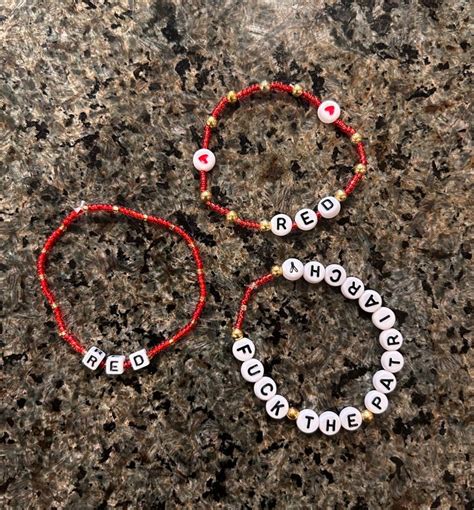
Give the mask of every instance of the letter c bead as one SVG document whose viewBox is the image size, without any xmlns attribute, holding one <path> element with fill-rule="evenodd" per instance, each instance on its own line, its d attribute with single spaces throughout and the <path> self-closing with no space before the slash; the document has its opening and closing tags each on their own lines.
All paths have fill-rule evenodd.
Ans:
<svg viewBox="0 0 474 510">
<path fill-rule="evenodd" d="M 254 384 L 254 392 L 257 397 L 261 400 L 266 401 L 272 398 L 276 395 L 277 387 L 275 381 L 268 376 L 263 377 Z"/>
</svg>

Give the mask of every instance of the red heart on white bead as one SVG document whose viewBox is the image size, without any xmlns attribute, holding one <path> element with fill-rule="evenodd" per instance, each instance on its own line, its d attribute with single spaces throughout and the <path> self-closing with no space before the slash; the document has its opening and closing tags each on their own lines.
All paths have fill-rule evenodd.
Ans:
<svg viewBox="0 0 474 510">
<path fill-rule="evenodd" d="M 340 106 L 335 101 L 327 100 L 322 102 L 318 108 L 317 113 L 319 118 L 322 122 L 327 124 L 335 122 L 339 118 L 340 114 Z"/>
<path fill-rule="evenodd" d="M 203 171 L 207 172 L 211 170 L 214 166 L 216 161 L 215 156 L 211 150 L 203 148 L 195 152 L 193 158 L 193 164 L 195 168 L 199 171 Z"/>
</svg>

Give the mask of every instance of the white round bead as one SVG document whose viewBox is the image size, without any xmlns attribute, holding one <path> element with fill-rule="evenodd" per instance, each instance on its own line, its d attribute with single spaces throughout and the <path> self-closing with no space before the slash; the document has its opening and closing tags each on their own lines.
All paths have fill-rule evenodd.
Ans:
<svg viewBox="0 0 474 510">
<path fill-rule="evenodd" d="M 372 314 L 372 322 L 378 329 L 385 330 L 392 328 L 395 323 L 396 319 L 395 313 L 390 309 L 386 307 L 382 307 Z"/>
<path fill-rule="evenodd" d="M 303 276 L 304 268 L 303 263 L 299 260 L 295 258 L 289 258 L 283 262 L 282 266 L 283 276 L 290 281 L 294 281 L 299 279 Z"/>
<path fill-rule="evenodd" d="M 392 392 L 395 388 L 397 384 L 396 378 L 392 373 L 385 370 L 379 370 L 374 374 L 372 379 L 373 385 L 376 390 L 386 394 Z"/>
<path fill-rule="evenodd" d="M 331 264 L 326 267 L 324 279 L 327 284 L 334 287 L 342 285 L 346 279 L 346 273 L 345 269 L 341 266 L 337 264 Z"/>
<path fill-rule="evenodd" d="M 381 364 L 383 368 L 389 372 L 393 373 L 397 373 L 403 368 L 404 364 L 404 359 L 402 355 L 399 351 L 386 351 L 381 357 Z"/>
<path fill-rule="evenodd" d="M 284 236 L 290 233 L 292 229 L 292 220 L 288 215 L 284 214 L 278 214 L 273 216 L 270 222 L 271 228 L 272 233 L 278 236 Z"/>
<path fill-rule="evenodd" d="M 261 379 L 264 374 L 264 369 L 262 363 L 258 360 L 252 358 L 242 363 L 241 370 L 241 374 L 244 379 L 249 382 L 254 383 Z"/>
<path fill-rule="evenodd" d="M 317 413 L 312 410 L 308 409 L 302 409 L 299 413 L 296 423 L 297 427 L 303 432 L 308 434 L 316 431 L 318 427 L 319 423 L 319 419 Z"/>
<path fill-rule="evenodd" d="M 349 406 L 341 410 L 339 414 L 341 424 L 344 429 L 352 431 L 357 429 L 361 426 L 362 422 L 362 416 L 359 410 L 353 407 Z"/>
<path fill-rule="evenodd" d="M 203 148 L 196 151 L 193 156 L 193 164 L 195 168 L 199 171 L 203 171 L 207 172 L 211 170 L 215 165 L 216 159 L 214 153 L 208 149 Z"/>
<path fill-rule="evenodd" d="M 318 117 L 320 121 L 326 124 L 332 123 L 336 121 L 339 117 L 341 112 L 340 107 L 335 101 L 331 100 L 325 100 L 319 105 L 317 112 Z"/>
<path fill-rule="evenodd" d="M 390 351 L 396 351 L 402 346 L 403 342 L 403 336 L 398 330 L 394 329 L 389 329 L 381 332 L 379 336 L 379 343 L 385 350 Z"/>
<path fill-rule="evenodd" d="M 308 231 L 313 229 L 317 224 L 317 213 L 312 209 L 307 208 L 299 210 L 295 216 L 295 221 L 299 229 L 303 231 Z"/>
<path fill-rule="evenodd" d="M 323 217 L 328 219 L 333 218 L 340 212 L 341 206 L 340 202 L 334 197 L 330 196 L 324 198 L 319 202 L 317 207 L 318 211 L 321 215 Z"/>
<path fill-rule="evenodd" d="M 326 435 L 330 436 L 336 434 L 340 430 L 341 426 L 341 422 L 339 416 L 335 413 L 331 411 L 324 411 L 319 417 L 319 430 Z"/>
<path fill-rule="evenodd" d="M 365 290 L 359 299 L 359 305 L 361 309 L 367 312 L 372 313 L 376 311 L 381 308 L 382 303 L 382 299 L 379 293 L 373 290 Z"/>
<path fill-rule="evenodd" d="M 254 385 L 254 392 L 257 397 L 261 400 L 266 401 L 270 399 L 276 395 L 277 388 L 276 384 L 272 378 L 264 376 L 258 381 Z"/>
<path fill-rule="evenodd" d="M 266 402 L 266 411 L 269 415 L 271 417 L 275 419 L 281 419 L 286 416 L 289 409 L 289 405 L 287 399 L 280 395 L 276 395 Z"/>
<path fill-rule="evenodd" d="M 341 294 L 348 299 L 354 300 L 360 298 L 364 291 L 364 285 L 362 281 L 358 278 L 350 276 L 344 282 L 341 287 Z"/>
<path fill-rule="evenodd" d="M 249 360 L 254 357 L 255 351 L 255 345 L 250 339 L 246 338 L 242 338 L 234 342 L 232 349 L 233 354 L 236 359 L 242 362 Z"/>
<path fill-rule="evenodd" d="M 316 261 L 311 261 L 306 263 L 304 267 L 304 273 L 303 275 L 304 279 L 310 283 L 317 283 L 321 282 L 324 278 L 325 273 L 325 269 L 323 265 Z"/>
<path fill-rule="evenodd" d="M 376 390 L 370 390 L 366 395 L 364 401 L 365 407 L 370 411 L 375 414 L 380 414 L 384 412 L 388 407 L 388 400 L 385 394 L 380 392 Z"/>
</svg>

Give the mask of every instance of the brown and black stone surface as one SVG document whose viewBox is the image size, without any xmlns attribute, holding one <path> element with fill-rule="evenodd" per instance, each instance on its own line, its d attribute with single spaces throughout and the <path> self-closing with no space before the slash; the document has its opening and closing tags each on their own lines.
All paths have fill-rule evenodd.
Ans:
<svg viewBox="0 0 474 510">
<path fill-rule="evenodd" d="M 0 9 L 1 64 L 0 105 L 2 272 L 2 508 L 336 508 L 365 509 L 472 508 L 469 503 L 470 441 L 467 416 L 472 298 L 471 259 L 470 73 L 469 2 L 461 0 L 278 1 L 27 1 L 7 0 Z M 405 339 L 406 366 L 390 399 L 390 410 L 365 429 L 332 437 L 302 435 L 290 422 L 271 422 L 231 357 L 229 331 L 244 285 L 289 255 L 341 263 L 380 292 L 397 314 Z M 209 302 L 199 327 L 187 339 L 155 360 L 149 370 L 114 378 L 88 371 L 58 335 L 35 276 L 35 260 L 46 236 L 79 201 L 116 203 L 170 218 L 187 229 L 199 242 L 208 272 Z M 298 82 L 323 97 L 339 100 L 346 119 L 366 135 L 370 176 L 345 205 L 337 221 L 323 223 L 315 231 L 282 239 L 236 230 L 205 209 L 197 198 L 198 179 L 190 164 L 209 110 L 225 92 L 264 79 Z M 87 345 L 98 344 L 109 352 L 130 352 L 167 336 L 187 319 L 196 298 L 190 257 L 182 243 L 164 233 L 130 221 L 96 217 L 80 221 L 52 255 L 49 274 L 74 331 Z M 221 202 L 253 217 L 270 217 L 276 210 L 294 212 L 342 186 L 355 159 L 352 147 L 293 97 L 249 100 L 221 122 L 212 145 L 219 159 L 212 176 L 212 190 Z M 325 287 L 280 282 L 262 291 L 250 309 L 247 332 L 255 340 L 267 370 L 294 405 L 321 409 L 361 403 L 381 356 L 375 330 L 366 316 Z"/>
</svg>

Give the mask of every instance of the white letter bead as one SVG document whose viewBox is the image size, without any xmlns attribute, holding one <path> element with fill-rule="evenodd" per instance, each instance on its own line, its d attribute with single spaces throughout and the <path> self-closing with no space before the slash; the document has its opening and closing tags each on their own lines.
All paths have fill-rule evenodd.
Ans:
<svg viewBox="0 0 474 510">
<path fill-rule="evenodd" d="M 365 407 L 370 411 L 375 414 L 380 414 L 384 412 L 388 407 L 388 400 L 385 394 L 375 390 L 370 390 L 366 395 L 364 401 Z"/>
<path fill-rule="evenodd" d="M 376 390 L 386 394 L 392 392 L 395 388 L 397 383 L 396 378 L 392 373 L 385 370 L 378 370 L 373 376 L 373 385 Z"/>
<path fill-rule="evenodd" d="M 325 270 L 325 274 L 324 278 L 327 284 L 334 287 L 342 285 L 346 279 L 346 272 L 343 267 L 337 264 L 332 264 L 327 266 Z"/>
<path fill-rule="evenodd" d="M 295 258 L 289 258 L 283 262 L 282 266 L 283 276 L 290 281 L 294 281 L 300 279 L 303 275 L 304 268 L 303 263 L 299 260 Z"/>
<path fill-rule="evenodd" d="M 359 410 L 351 406 L 343 408 L 339 414 L 342 427 L 345 429 L 350 431 L 358 429 L 362 423 L 362 416 Z"/>
<path fill-rule="evenodd" d="M 317 112 L 318 117 L 320 121 L 326 124 L 332 123 L 336 121 L 340 115 L 340 106 L 335 101 L 331 100 L 325 100 L 319 105 Z"/>
<path fill-rule="evenodd" d="M 341 206 L 340 202 L 334 197 L 330 196 L 324 198 L 319 202 L 317 207 L 318 211 L 321 215 L 323 217 L 328 219 L 333 218 L 340 212 Z"/>
<path fill-rule="evenodd" d="M 372 314 L 372 322 L 378 329 L 385 330 L 392 328 L 395 323 L 396 319 L 394 312 L 390 309 L 386 307 L 381 307 L 379 310 Z"/>
<path fill-rule="evenodd" d="M 322 433 L 329 436 L 336 434 L 340 430 L 341 426 L 341 422 L 339 416 L 335 413 L 331 411 L 324 411 L 319 417 L 319 427 Z"/>
<path fill-rule="evenodd" d="M 266 401 L 270 399 L 276 395 L 277 387 L 275 382 L 269 377 L 263 377 L 254 384 L 254 392 L 257 397 L 261 400 Z"/>
<path fill-rule="evenodd" d="M 124 370 L 125 355 L 109 355 L 106 360 L 106 374 L 111 375 L 118 375 L 123 374 Z"/>
<path fill-rule="evenodd" d="M 347 278 L 344 282 L 341 287 L 341 294 L 348 299 L 354 300 L 360 298 L 364 291 L 364 285 L 362 281 L 358 278 L 352 276 Z"/>
<path fill-rule="evenodd" d="M 203 148 L 195 152 L 193 158 L 193 164 L 195 168 L 199 171 L 203 171 L 207 172 L 211 170 L 215 165 L 216 160 L 213 152 L 207 149 Z"/>
<path fill-rule="evenodd" d="M 82 360 L 82 363 L 87 367 L 92 370 L 96 370 L 100 364 L 106 356 L 106 353 L 97 347 L 93 346 L 87 351 Z"/>
<path fill-rule="evenodd" d="M 255 351 L 255 345 L 250 339 L 246 338 L 242 338 L 234 342 L 232 349 L 233 354 L 236 359 L 242 362 L 249 360 L 254 357 Z"/>
<path fill-rule="evenodd" d="M 247 381 L 252 383 L 256 382 L 262 378 L 264 373 L 264 369 L 262 364 L 259 360 L 255 359 L 250 359 L 242 363 L 241 370 L 242 377 Z"/>
<path fill-rule="evenodd" d="M 295 217 L 295 221 L 299 229 L 303 231 L 307 231 L 311 230 L 316 226 L 317 222 L 317 214 L 313 209 L 305 208 L 298 211 Z"/>
<path fill-rule="evenodd" d="M 288 401 L 284 397 L 279 395 L 275 395 L 274 397 L 267 401 L 266 406 L 266 410 L 269 416 L 275 419 L 280 419 L 284 418 L 287 414 L 289 407 Z"/>
<path fill-rule="evenodd" d="M 379 343 L 385 350 L 390 351 L 396 351 L 402 346 L 403 342 L 403 337 L 399 331 L 395 329 L 389 329 L 381 332 L 379 336 Z"/>
<path fill-rule="evenodd" d="M 296 421 L 297 427 L 303 432 L 308 434 L 314 432 L 318 429 L 319 423 L 319 419 L 317 414 L 312 410 L 308 409 L 304 409 L 298 413 L 298 417 Z"/>
<path fill-rule="evenodd" d="M 403 368 L 404 364 L 404 359 L 402 355 L 399 351 L 386 351 L 381 358 L 381 363 L 383 368 L 389 372 L 393 373 L 397 373 Z"/>
<path fill-rule="evenodd" d="M 325 269 L 323 265 L 316 261 L 311 261 L 306 263 L 304 267 L 304 279 L 310 283 L 317 283 L 321 282 L 324 278 L 325 273 Z"/>
<path fill-rule="evenodd" d="M 284 214 L 278 214 L 273 216 L 270 222 L 271 228 L 272 233 L 278 236 L 284 236 L 290 233 L 292 229 L 292 220 L 288 215 Z"/>
<path fill-rule="evenodd" d="M 376 312 L 377 310 L 381 308 L 382 303 L 382 299 L 379 293 L 375 291 L 371 290 L 366 290 L 359 299 L 359 305 L 361 309 L 367 312 L 372 313 Z"/>
<path fill-rule="evenodd" d="M 129 357 L 133 370 L 136 370 L 141 369 L 149 365 L 150 363 L 149 357 L 148 357 L 146 349 L 142 349 L 129 355 Z"/>
</svg>

